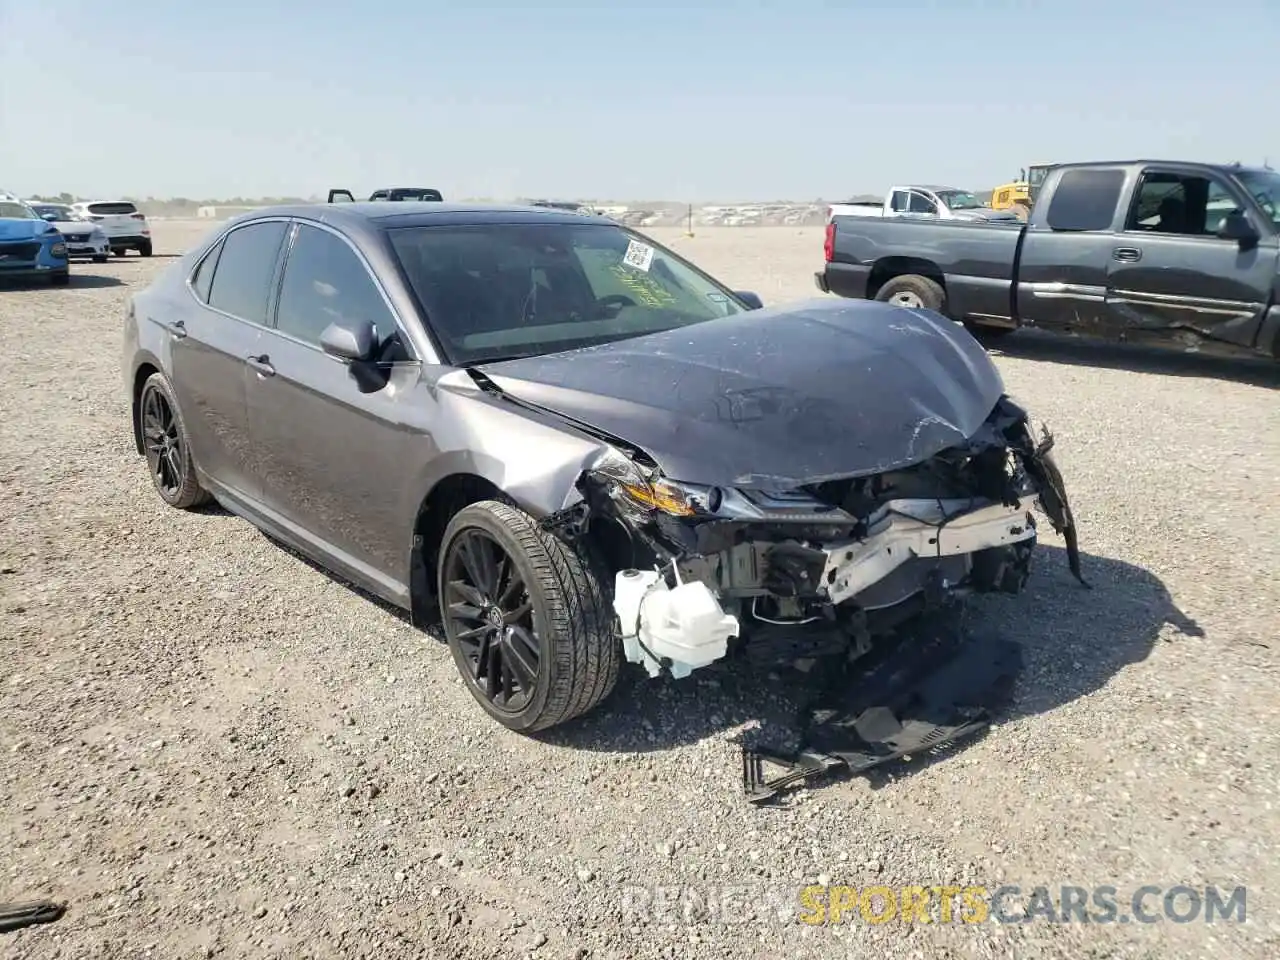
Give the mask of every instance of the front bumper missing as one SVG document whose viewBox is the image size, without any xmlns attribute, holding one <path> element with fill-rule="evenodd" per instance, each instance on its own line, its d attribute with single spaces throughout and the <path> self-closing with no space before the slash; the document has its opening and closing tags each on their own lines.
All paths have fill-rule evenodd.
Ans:
<svg viewBox="0 0 1280 960">
<path fill-rule="evenodd" d="M 880 651 L 878 662 L 854 680 L 843 670 L 801 718 L 804 742 L 799 750 L 785 753 L 763 746 L 743 749 L 743 786 L 748 799 L 757 803 L 773 799 L 782 789 L 821 775 L 843 770 L 856 773 L 914 755 L 934 753 L 989 726 L 993 712 L 1002 707 L 1022 666 L 1020 645 L 993 634 L 976 635 L 966 632 L 949 610 L 918 624 L 911 636 Z M 769 766 L 778 771 L 770 777 Z"/>
<path fill-rule="evenodd" d="M 966 576 L 972 566 L 970 558 L 988 551 L 1035 539 L 1036 531 L 1030 512 L 1037 498 L 1031 497 L 1011 505 L 987 503 L 977 507 L 971 499 L 904 499 L 886 502 L 869 520 L 867 534 L 859 539 L 840 541 L 809 551 L 823 567 L 806 574 L 809 583 L 817 580 L 818 596 L 835 607 L 848 601 L 871 608 L 878 584 L 892 592 L 893 604 L 925 586 L 908 570 L 906 586 L 889 582 L 893 575 L 914 560 L 938 561 L 934 568 L 941 582 L 935 584 L 944 594 Z M 671 582 L 657 571 L 622 570 L 615 575 L 614 608 L 621 624 L 624 656 L 629 662 L 642 664 L 653 678 L 665 669 L 678 679 L 727 655 L 729 639 L 742 636 L 742 623 L 722 607 L 714 589 L 701 581 Z"/>
<path fill-rule="evenodd" d="M 976 553 L 984 549 L 1003 546 L 1034 538 L 1037 533 L 1028 513 L 1037 500 L 1031 498 L 1014 506 L 994 504 L 973 510 L 972 500 L 900 500 L 888 502 L 873 521 L 867 538 L 826 547 L 828 559 L 821 581 L 830 600 L 837 604 L 854 597 L 882 580 L 907 561 L 916 558 L 945 557 Z"/>
</svg>

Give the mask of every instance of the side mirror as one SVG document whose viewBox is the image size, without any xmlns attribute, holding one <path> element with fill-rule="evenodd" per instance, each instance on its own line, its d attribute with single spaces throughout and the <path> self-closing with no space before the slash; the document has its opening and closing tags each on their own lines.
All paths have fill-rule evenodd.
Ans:
<svg viewBox="0 0 1280 960">
<path fill-rule="evenodd" d="M 1247 246 L 1259 241 L 1261 236 L 1245 214 L 1239 211 L 1233 211 L 1225 216 L 1219 226 L 1216 234 L 1219 238 L 1238 242 L 1242 246 Z"/>
<path fill-rule="evenodd" d="M 322 333 L 320 344 L 324 353 L 344 362 L 358 362 L 367 361 L 372 358 L 378 343 L 378 339 L 375 326 L 372 321 L 366 320 L 352 326 L 331 323 Z"/>
<path fill-rule="evenodd" d="M 750 291 L 734 291 L 737 298 L 745 303 L 749 309 L 754 310 L 763 309 L 763 303 L 759 296 L 755 293 Z"/>
</svg>

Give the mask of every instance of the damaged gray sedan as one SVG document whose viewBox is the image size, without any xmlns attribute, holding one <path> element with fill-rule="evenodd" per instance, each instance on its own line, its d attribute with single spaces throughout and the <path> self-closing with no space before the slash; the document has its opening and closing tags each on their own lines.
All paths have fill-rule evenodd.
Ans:
<svg viewBox="0 0 1280 960">
<path fill-rule="evenodd" d="M 588 712 L 610 693 L 625 660 L 679 678 L 744 649 L 783 661 L 834 654 L 855 659 L 898 627 L 967 591 L 1020 591 L 1027 578 L 1040 511 L 1066 539 L 1073 572 L 1079 573 L 1073 521 L 1046 434 L 1037 438 L 985 352 L 964 329 L 935 313 L 870 302 L 818 301 L 765 310 L 754 295 L 726 288 L 669 250 L 616 223 L 561 210 L 405 202 L 270 208 L 231 221 L 170 267 L 127 306 L 123 361 L 135 443 L 164 502 L 187 510 L 213 499 L 337 574 L 442 630 L 468 687 L 485 710 L 512 730 L 536 732 Z"/>
</svg>

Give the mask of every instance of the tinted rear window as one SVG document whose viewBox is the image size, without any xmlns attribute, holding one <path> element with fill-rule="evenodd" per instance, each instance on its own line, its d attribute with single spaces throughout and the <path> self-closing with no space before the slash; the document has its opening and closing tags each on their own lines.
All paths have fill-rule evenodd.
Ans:
<svg viewBox="0 0 1280 960">
<path fill-rule="evenodd" d="M 288 226 L 284 221 L 267 221 L 236 228 L 226 235 L 214 272 L 208 301 L 211 306 L 239 318 L 266 325 L 271 282 L 275 273 L 279 251 Z"/>
<path fill-rule="evenodd" d="M 104 202 L 100 203 L 92 203 L 88 205 L 88 211 L 93 214 L 98 215 L 127 215 L 137 212 L 136 206 L 130 202 Z"/>
<path fill-rule="evenodd" d="M 1065 171 L 1052 195 L 1046 219 L 1047 224 L 1052 230 L 1069 231 L 1095 231 L 1109 229 L 1114 222 L 1126 172 L 1118 169 L 1081 169 Z"/>
</svg>

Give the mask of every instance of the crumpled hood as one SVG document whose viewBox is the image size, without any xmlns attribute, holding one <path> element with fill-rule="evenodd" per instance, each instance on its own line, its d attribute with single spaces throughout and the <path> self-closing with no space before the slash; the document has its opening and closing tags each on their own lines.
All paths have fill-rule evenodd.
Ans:
<svg viewBox="0 0 1280 960">
<path fill-rule="evenodd" d="M 759 311 L 581 350 L 483 365 L 483 373 L 512 396 L 549 409 L 634 444 L 655 458 L 666 477 L 691 483 L 781 489 L 833 478 L 873 474 L 919 462 L 975 434 L 1005 390 L 998 372 L 983 348 L 959 325 L 935 313 L 869 301 L 820 299 Z"/>
<path fill-rule="evenodd" d="M 0 241 L 20 241 L 41 238 L 49 231 L 56 231 L 53 225 L 42 219 L 30 219 L 0 218 Z"/>
</svg>

